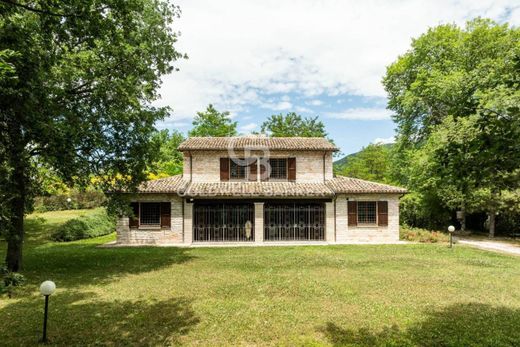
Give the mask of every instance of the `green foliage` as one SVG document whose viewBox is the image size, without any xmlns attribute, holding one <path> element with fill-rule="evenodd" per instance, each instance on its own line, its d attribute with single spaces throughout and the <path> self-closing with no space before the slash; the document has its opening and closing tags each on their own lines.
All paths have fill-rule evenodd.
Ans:
<svg viewBox="0 0 520 347">
<path fill-rule="evenodd" d="M 403 224 L 413 226 L 418 226 L 429 229 L 443 228 L 451 222 L 451 214 L 442 204 L 436 194 L 431 194 L 411 191 L 411 192 L 403 196 L 399 201 L 399 221 Z"/>
<path fill-rule="evenodd" d="M 26 279 L 24 275 L 15 272 L 9 271 L 6 265 L 2 264 L 0 267 L 0 295 L 6 293 L 11 298 L 12 294 L 16 287 L 21 287 L 26 283 Z"/>
<path fill-rule="evenodd" d="M 51 235 L 51 239 L 55 241 L 66 242 L 96 237 L 109 234 L 115 231 L 115 219 L 111 216 L 109 216 L 103 209 L 103 211 L 87 216 L 82 216 L 69 220 L 59 227 Z"/>
<path fill-rule="evenodd" d="M 168 109 L 151 106 L 157 98 L 162 76 L 174 70 L 173 62 L 185 57 L 175 49 L 178 34 L 171 29 L 180 12 L 176 6 L 165 0 L 80 0 L 22 2 L 23 6 L 13 1 L 0 2 L 0 49 L 14 52 L 7 58 L 3 57 L 2 70 L 6 70 L 6 60 L 13 78 L 0 78 L 0 150 L 2 154 L 0 168 L 5 167 L 7 176 L 0 180 L 0 191 L 4 192 L 10 217 L 8 223 L 2 223 L 1 227 L 10 248 L 8 265 L 12 270 L 20 267 L 23 232 L 23 219 L 26 208 L 30 208 L 33 198 L 39 191 L 35 163 L 42 163 L 52 168 L 65 184 L 88 186 L 92 177 L 97 177 L 96 185 L 104 191 L 112 191 L 110 210 L 116 212 L 127 206 L 120 192 L 135 189 L 146 177 L 146 169 L 153 162 L 158 151 L 151 140 L 155 122 L 167 115 Z"/>
<path fill-rule="evenodd" d="M 237 122 L 233 122 L 230 117 L 230 113 L 226 111 L 224 112 L 220 112 L 215 109 L 213 105 L 209 104 L 207 108 L 204 112 L 198 112 L 193 121 L 193 128 L 188 133 L 190 137 L 218 137 L 235 136 L 238 134 L 237 129 Z"/>
<path fill-rule="evenodd" d="M 317 116 L 313 118 L 309 117 L 305 118 L 293 112 L 285 114 L 271 115 L 266 121 L 264 121 L 261 126 L 261 133 L 267 134 L 274 137 L 327 137 L 328 135 L 326 131 L 323 122 L 319 120 Z"/>
<path fill-rule="evenodd" d="M 467 23 L 465 29 L 454 25 L 441 25 L 432 29 L 412 42 L 412 48 L 389 67 L 383 82 L 389 98 L 388 107 L 395 112 L 394 119 L 398 126 L 398 141 L 392 176 L 403 184 L 425 196 L 436 196 L 430 201 L 439 201 L 445 209 L 461 209 L 471 211 L 486 211 L 493 216 L 502 206 L 502 195 L 519 188 L 520 178 L 520 29 L 506 25 L 500 25 L 486 19 L 477 19 Z"/>
<path fill-rule="evenodd" d="M 152 166 L 152 170 L 162 174 L 169 175 L 167 176 L 176 175 L 182 173 L 183 167 L 183 154 L 178 149 L 178 147 L 185 139 L 184 135 L 180 132 L 175 130 L 171 131 L 171 133 L 167 130 L 163 130 L 156 133 L 153 140 L 159 143 L 159 149 L 160 147 L 159 155 L 156 162 Z"/>
<path fill-rule="evenodd" d="M 105 193 L 98 191 L 88 191 L 73 191 L 68 194 L 58 194 L 46 196 L 40 196 L 35 198 L 34 207 L 34 211 L 39 212 L 56 211 L 60 210 L 79 209 L 90 209 L 102 206 L 106 201 Z M 70 203 L 66 200 L 70 198 L 71 199 Z"/>
<path fill-rule="evenodd" d="M 400 238 L 401 240 L 417 242 L 428 243 L 449 242 L 449 234 L 438 231 L 433 231 L 420 228 L 416 228 L 407 226 L 408 225 L 403 225 L 400 229 Z"/>
<path fill-rule="evenodd" d="M 336 173 L 346 176 L 384 183 L 391 183 L 390 172 L 390 168 L 392 164 L 391 159 L 391 151 L 388 146 L 377 144 L 370 144 L 355 155 L 350 157 L 346 164 L 336 168 Z"/>
</svg>

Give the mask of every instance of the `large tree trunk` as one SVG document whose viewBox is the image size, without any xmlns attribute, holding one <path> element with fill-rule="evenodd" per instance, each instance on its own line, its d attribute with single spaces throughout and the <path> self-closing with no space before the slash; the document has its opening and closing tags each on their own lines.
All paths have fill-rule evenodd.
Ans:
<svg viewBox="0 0 520 347">
<path fill-rule="evenodd" d="M 22 252 L 24 237 L 24 220 L 27 189 L 27 167 L 25 151 L 25 147 L 22 137 L 23 137 L 20 124 L 15 121 L 10 128 L 10 133 L 11 147 L 8 154 L 9 158 L 9 164 L 12 169 L 10 180 L 9 194 L 11 198 L 9 202 L 10 210 L 10 225 L 8 226 L 6 263 L 9 270 L 14 272 L 21 270 L 22 258 Z"/>
</svg>

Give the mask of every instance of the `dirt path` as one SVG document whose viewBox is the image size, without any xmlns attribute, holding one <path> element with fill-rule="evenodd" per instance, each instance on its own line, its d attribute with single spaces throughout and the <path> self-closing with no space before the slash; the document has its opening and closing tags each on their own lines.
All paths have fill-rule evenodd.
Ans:
<svg viewBox="0 0 520 347">
<path fill-rule="evenodd" d="M 486 240 L 479 240 L 460 238 L 457 243 L 468 245 L 487 250 L 506 253 L 520 256 L 520 247 L 518 244 L 507 242 L 502 241 Z"/>
</svg>

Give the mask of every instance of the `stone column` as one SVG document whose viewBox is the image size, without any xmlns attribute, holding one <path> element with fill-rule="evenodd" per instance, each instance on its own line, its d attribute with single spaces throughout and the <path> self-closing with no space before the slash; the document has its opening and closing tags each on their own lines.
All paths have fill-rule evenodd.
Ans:
<svg viewBox="0 0 520 347">
<path fill-rule="evenodd" d="M 325 205 L 325 240 L 330 243 L 334 243 L 335 241 L 335 221 L 334 202 L 326 202 Z"/>
<path fill-rule="evenodd" d="M 255 237 L 255 243 L 263 243 L 264 241 L 264 202 L 255 202 L 254 205 L 254 213 L 255 219 L 254 223 Z"/>
<path fill-rule="evenodd" d="M 129 217 L 125 216 L 122 216 L 117 219 L 116 228 L 116 242 L 119 243 L 125 243 L 127 240 L 129 236 L 130 229 L 129 224 Z"/>
<path fill-rule="evenodd" d="M 187 244 L 191 244 L 193 241 L 193 229 L 192 225 L 193 213 L 193 203 L 189 203 L 186 198 L 185 200 L 184 198 L 184 218 L 183 216 L 184 224 L 184 230 L 183 243 Z"/>
</svg>

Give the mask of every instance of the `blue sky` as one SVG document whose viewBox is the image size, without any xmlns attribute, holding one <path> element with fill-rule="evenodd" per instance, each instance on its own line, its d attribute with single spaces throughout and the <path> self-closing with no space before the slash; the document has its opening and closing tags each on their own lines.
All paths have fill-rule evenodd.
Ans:
<svg viewBox="0 0 520 347">
<path fill-rule="evenodd" d="M 468 20 L 478 16 L 487 17 L 514 25 L 520 25 L 520 6 L 517 1 L 503 0 L 439 0 L 435 1 L 403 0 L 398 1 L 280 0 L 246 1 L 242 0 L 182 0 L 175 2 L 182 10 L 181 18 L 173 24 L 173 29 L 181 33 L 176 48 L 190 57 L 175 64 L 180 70 L 164 77 L 159 105 L 168 105 L 174 110 L 158 127 L 186 131 L 190 129 L 193 116 L 211 103 L 221 111 L 228 110 L 239 125 L 239 131 L 244 134 L 259 129 L 259 125 L 270 115 L 295 111 L 304 116 L 319 116 L 331 136 L 344 154 L 353 153 L 372 142 L 392 142 L 395 125 L 391 120 L 391 113 L 386 108 L 386 95 L 381 84 L 386 67 L 409 48 L 411 40 L 433 26 L 444 23 L 455 23 L 462 25 Z"/>
</svg>

